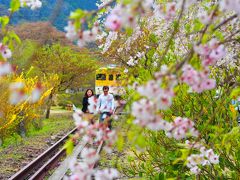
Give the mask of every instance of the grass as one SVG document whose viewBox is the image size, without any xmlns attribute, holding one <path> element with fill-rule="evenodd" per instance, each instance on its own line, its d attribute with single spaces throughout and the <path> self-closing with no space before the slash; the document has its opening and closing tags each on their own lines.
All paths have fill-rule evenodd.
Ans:
<svg viewBox="0 0 240 180">
<path fill-rule="evenodd" d="M 68 129 L 71 127 L 73 127 L 73 120 L 69 118 L 63 117 L 59 117 L 59 116 L 57 117 L 53 117 L 49 119 L 43 119 L 42 122 L 42 128 L 38 129 L 37 129 L 33 126 L 30 127 L 27 131 L 26 138 L 23 138 L 19 135 L 15 133 L 10 137 L 5 139 L 3 144 L 1 148 L 0 146 L 0 151 L 10 145 L 14 145 L 15 144 L 17 145 L 23 143 L 27 143 L 26 139 L 32 138 L 38 136 L 44 137 L 45 136 L 53 135 L 64 129 Z"/>
<path fill-rule="evenodd" d="M 121 175 L 120 175 L 119 179 L 129 179 L 128 176 L 127 178 L 123 172 L 121 167 L 123 167 L 127 168 L 128 165 L 127 160 L 128 162 L 128 157 L 130 154 L 131 153 L 128 148 L 129 143 L 125 141 L 123 142 L 124 148 L 125 149 L 120 150 L 117 146 L 116 144 L 113 148 L 113 149 L 112 153 L 109 154 L 107 153 L 103 150 L 100 155 L 101 157 L 99 163 L 99 169 L 110 168 L 115 168 L 119 171 Z M 126 122 L 126 117 L 124 116 L 119 116 L 119 118 L 117 121 L 113 120 L 113 128 L 118 129 L 124 136 L 127 135 L 127 130 L 129 125 Z"/>
<path fill-rule="evenodd" d="M 67 110 L 62 106 L 53 106 L 52 105 L 51 110 Z"/>
<path fill-rule="evenodd" d="M 18 135 L 14 135 L 10 138 L 5 139 L 4 144 L 0 149 L 0 179 L 7 179 L 28 163 L 39 155 L 44 151 L 50 147 L 52 143 L 56 142 L 57 140 L 56 136 L 62 137 L 69 131 L 74 128 L 74 124 L 73 120 L 70 115 L 72 113 L 65 113 L 63 110 L 63 113 L 50 116 L 50 119 L 42 119 L 42 128 L 38 130 L 32 126 L 29 129 L 26 137 L 22 138 Z"/>
</svg>

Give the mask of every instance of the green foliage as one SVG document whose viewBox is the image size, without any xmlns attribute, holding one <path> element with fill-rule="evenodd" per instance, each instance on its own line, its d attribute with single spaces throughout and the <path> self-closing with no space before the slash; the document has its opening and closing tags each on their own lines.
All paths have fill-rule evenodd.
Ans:
<svg viewBox="0 0 240 180">
<path fill-rule="evenodd" d="M 54 22 L 54 26 L 58 29 L 62 31 L 63 31 L 65 26 L 67 25 L 67 21 L 69 14 L 69 13 L 74 11 L 78 8 L 82 8 L 86 10 L 95 10 L 97 9 L 96 4 L 96 0 L 87 1 L 83 0 L 79 1 L 65 0 L 62 4 L 58 4 L 58 0 L 42 0 L 42 8 L 35 10 L 34 11 L 27 7 L 21 8 L 17 11 L 14 14 L 11 18 L 11 24 L 20 24 L 23 22 L 31 22 L 44 21 L 48 21 L 50 17 L 49 15 L 54 11 L 56 6 L 61 5 L 61 10 L 58 14 Z M 1 14 L 8 14 L 11 7 L 10 6 L 10 2 L 14 7 L 17 10 L 20 6 L 19 0 L 13 0 L 12 3 L 10 1 L 12 0 L 1 0 L 1 5 L 0 3 L 1 9 Z"/>
<path fill-rule="evenodd" d="M 86 16 L 86 12 L 80 9 L 79 9 L 75 10 L 75 11 L 71 13 L 70 18 L 71 19 L 75 21 L 75 25 L 76 27 L 74 28 L 78 29 L 81 28 L 81 22 L 82 18 Z"/>
<path fill-rule="evenodd" d="M 20 0 L 11 0 L 10 7 L 12 13 L 13 13 L 19 10 L 20 6 Z"/>
<path fill-rule="evenodd" d="M 82 53 L 82 54 L 74 51 L 68 47 L 61 46 L 60 44 L 55 44 L 51 46 L 44 46 L 34 53 L 30 60 L 32 64 L 36 69 L 35 71 L 35 75 L 42 76 L 49 76 L 53 74 L 58 75 L 59 79 L 59 83 L 55 88 L 54 86 L 56 92 L 63 92 L 69 88 L 76 88 L 83 87 L 84 83 L 89 83 L 89 81 L 94 81 L 94 77 L 95 71 L 98 66 L 97 61 L 87 54 Z"/>
<path fill-rule="evenodd" d="M 237 126 L 237 113 L 231 105 L 231 100 L 239 96 L 239 87 L 232 86 L 240 83 L 239 78 L 238 67 L 229 65 L 228 67 L 221 66 L 221 68 L 215 67 L 210 67 L 211 71 L 210 78 L 216 79 L 216 89 L 205 91 L 201 93 L 193 93 L 187 84 L 180 83 L 175 87 L 174 91 L 176 95 L 171 106 L 168 110 L 156 112 L 165 120 L 172 122 L 176 116 L 185 117 L 193 120 L 201 135 L 196 141 L 200 141 L 207 149 L 213 149 L 215 153 L 219 155 L 219 164 L 211 166 L 201 166 L 202 172 L 197 176 L 191 174 L 187 165 L 187 157 L 194 152 L 196 154 L 200 152 L 195 149 L 186 149 L 185 140 L 176 141 L 172 138 L 167 138 L 165 132 L 160 131 L 156 132 L 143 129 L 133 123 L 135 119 L 130 115 L 124 120 L 123 118 L 124 123 L 130 127 L 125 134 L 128 143 L 126 152 L 132 152 L 126 157 L 127 165 L 125 161 L 119 165 L 121 172 L 125 174 L 129 177 L 139 177 L 145 179 L 222 179 L 236 179 L 239 175 L 239 136 L 239 129 Z M 127 75 L 129 84 L 137 83 L 141 85 L 154 78 L 154 73 L 161 68 L 152 68 L 152 62 L 157 61 L 159 65 L 167 64 L 170 68 L 171 72 L 180 79 L 182 73 L 181 69 L 175 70 L 180 61 L 187 57 L 178 55 L 177 50 L 179 44 L 173 39 L 169 41 L 170 46 L 165 55 L 165 50 L 155 48 L 163 37 L 159 38 L 144 28 L 142 30 L 143 34 L 133 43 L 130 52 L 131 56 L 137 52 L 146 52 L 145 56 L 138 60 L 138 65 L 127 69 L 130 71 Z M 200 39 L 198 34 L 193 41 L 205 44 L 214 37 L 223 42 L 226 34 L 220 30 L 214 31 L 214 25 L 210 25 L 207 33 L 203 34 Z M 185 34 L 201 31 L 206 27 L 198 18 L 184 24 Z M 140 95 L 132 88 L 128 88 L 126 98 L 128 101 L 125 110 L 131 113 L 131 107 L 132 103 L 140 99 Z M 187 54 L 190 58 L 185 63 L 190 64 L 199 71 L 203 70 L 201 59 L 195 52 L 191 55 Z M 117 146 L 120 151 L 125 150 L 122 146 L 124 137 L 120 136 Z M 186 44 L 180 43 L 180 46 L 185 46 L 186 51 L 194 46 L 190 42 Z M 113 46 L 109 53 L 110 58 L 116 53 L 115 48 L 118 46 Z M 115 57 L 117 58 L 123 54 L 122 59 L 130 59 L 123 53 Z M 163 88 L 169 83 L 162 78 Z M 143 44 L 151 47 L 144 51 Z M 168 32 L 162 35 L 168 37 Z M 129 33 L 126 33 L 125 37 L 129 37 Z M 182 25 L 176 23 L 175 27 Z M 178 36 L 183 36 L 180 32 Z M 156 58 L 156 53 L 160 56 Z M 163 53 L 165 57 L 160 57 Z M 195 140 L 189 137 L 189 140 Z M 159 46 L 161 47 L 165 45 L 165 44 Z"/>
<path fill-rule="evenodd" d="M 7 16 L 3 16 L 1 17 L 0 18 L 0 23 L 2 27 L 3 30 L 9 22 L 9 17 Z"/>
<path fill-rule="evenodd" d="M 15 46 L 13 53 L 13 59 L 12 57 L 13 64 L 17 65 L 18 66 L 18 70 L 30 70 L 31 68 L 31 63 L 29 62 L 35 51 L 37 51 L 37 47 L 38 47 L 37 43 L 34 42 L 30 40 L 24 40 L 26 41 L 22 41 L 22 43 L 18 45 Z M 33 69 L 28 73 L 33 73 L 34 69 Z M 33 66 L 32 68 L 34 68 Z"/>
<path fill-rule="evenodd" d="M 13 31 L 8 31 L 3 41 L 5 44 L 8 44 L 8 47 L 13 50 L 14 48 L 15 43 L 20 44 L 21 42 L 21 41 L 17 34 Z"/>
<path fill-rule="evenodd" d="M 68 155 L 72 154 L 74 147 L 74 142 L 70 139 L 65 143 L 64 148 L 66 149 L 67 155 Z"/>
<path fill-rule="evenodd" d="M 39 118 L 42 113 L 45 102 L 46 97 L 49 96 L 51 89 L 51 79 L 49 79 L 49 83 L 46 79 L 42 78 L 43 91 L 39 99 L 39 101 L 33 104 L 28 102 L 27 100 L 16 105 L 13 105 L 9 103 L 9 94 L 10 96 L 9 84 L 12 82 L 22 82 L 25 84 L 25 88 L 23 89 L 23 93 L 30 94 L 35 87 L 37 82 L 40 82 L 38 78 L 39 77 L 25 77 L 26 73 L 21 73 L 20 75 L 10 76 L 6 78 L 2 79 L 1 86 L 1 93 L 0 104 L 3 106 L 0 106 L 0 111 L 2 112 L 2 116 L 0 118 L 0 136 L 1 138 L 5 138 L 10 136 L 15 133 L 19 132 L 20 135 L 22 130 L 28 130 L 31 123 L 36 120 L 35 119 Z"/>
<path fill-rule="evenodd" d="M 77 93 L 69 94 L 65 93 L 59 94 L 56 95 L 56 105 L 64 107 L 68 104 L 73 104 L 78 107 L 81 107 L 82 105 L 83 95 L 84 97 L 85 92 L 79 92 Z"/>
<path fill-rule="evenodd" d="M 12 146 L 19 145 L 19 143 L 25 143 L 23 144 L 31 143 L 31 139 L 28 138 L 40 138 L 38 137 L 45 138 L 49 138 L 49 135 L 54 135 L 58 133 L 62 133 L 64 131 L 69 130 L 74 127 L 74 122 L 72 121 L 67 117 L 63 114 L 62 115 L 50 118 L 51 119 L 38 119 L 37 122 L 38 120 L 41 124 L 41 126 L 40 127 L 36 129 L 34 122 L 30 124 L 29 128 L 26 135 L 27 135 L 26 138 L 22 138 L 19 134 L 15 133 L 11 134 L 13 135 L 8 137 L 9 138 L 4 139 L 4 143 L 1 148 L 0 146 L 0 151 L 7 147 Z"/>
<path fill-rule="evenodd" d="M 220 155 L 220 164 L 210 168 L 208 167 L 201 167 L 205 170 L 198 176 L 202 178 L 210 178 L 214 177 L 219 178 L 232 178 L 237 177 L 238 173 L 236 170 L 240 168 L 239 157 L 240 157 L 239 152 L 240 130 L 237 126 L 236 113 L 231 107 L 231 101 L 233 96 L 235 97 L 239 96 L 239 89 L 238 87 L 234 89 L 228 83 L 229 74 L 233 74 L 238 79 L 239 74 L 234 74 L 234 68 L 230 70 L 224 69 L 214 69 L 212 75 L 217 80 L 218 88 L 221 92 L 217 94 L 215 90 L 205 91 L 202 93 L 189 93 L 189 87 L 184 84 L 180 84 L 175 88 L 176 96 L 170 109 L 165 111 L 160 112 L 164 120 L 171 121 L 177 116 L 190 118 L 190 119 L 194 120 L 196 127 L 200 132 L 202 141 L 208 149 L 213 148 L 216 153 Z M 129 157 L 129 166 L 121 167 L 128 176 L 138 176 L 150 179 L 168 179 L 174 177 L 181 179 L 193 179 L 196 177 L 189 173 L 189 168 L 186 167 L 186 158 L 192 153 L 190 149 L 186 149 L 183 141 L 176 141 L 171 138 L 167 138 L 164 132 L 155 132 L 141 129 L 132 124 L 134 117 L 130 117 L 124 122 L 131 125 L 130 129 L 127 133 L 128 142 L 131 144 L 131 148 L 134 155 L 133 157 Z M 144 76 L 146 70 L 140 69 L 139 70 L 138 82 L 142 83 L 148 80 L 149 76 Z M 139 99 L 139 95 L 133 90 L 129 90 L 130 96 L 129 104 Z M 197 66 L 197 59 L 190 61 Z"/>
</svg>

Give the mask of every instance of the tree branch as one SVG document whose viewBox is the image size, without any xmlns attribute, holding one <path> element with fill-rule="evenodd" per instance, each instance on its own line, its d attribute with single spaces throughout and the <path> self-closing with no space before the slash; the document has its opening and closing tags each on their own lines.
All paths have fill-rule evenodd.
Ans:
<svg viewBox="0 0 240 180">
<path fill-rule="evenodd" d="M 237 18 L 238 15 L 237 14 L 233 14 L 235 15 L 231 16 L 223 21 L 212 30 L 215 31 L 230 21 L 236 18 Z"/>
</svg>

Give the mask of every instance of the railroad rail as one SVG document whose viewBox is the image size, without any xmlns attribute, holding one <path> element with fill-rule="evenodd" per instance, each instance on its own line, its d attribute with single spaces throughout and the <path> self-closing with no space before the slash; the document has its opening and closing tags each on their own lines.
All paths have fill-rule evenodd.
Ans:
<svg viewBox="0 0 240 180">
<path fill-rule="evenodd" d="M 60 162 L 61 158 L 66 156 L 66 152 L 64 148 L 62 147 L 71 134 L 74 134 L 77 130 L 77 128 L 75 128 L 72 130 L 66 135 L 58 141 L 51 147 L 34 160 L 27 165 L 18 172 L 12 176 L 9 180 L 41 180 L 48 175 L 51 170 L 57 167 L 59 162 Z M 59 167 L 61 173 L 59 173 L 52 178 L 50 175 L 50 179 L 62 179 L 65 175 L 69 167 L 65 165 L 67 164 L 63 162 Z M 97 154 L 101 154 L 100 153 L 104 144 L 104 141 L 101 141 L 98 147 L 94 147 L 92 148 L 97 148 Z M 77 155 L 81 153 L 81 152 L 85 147 L 88 143 L 86 142 L 82 142 L 82 144 L 77 153 Z M 122 110 L 122 109 L 119 110 L 114 113 L 121 115 L 125 114 Z M 91 167 L 94 168 L 98 165 L 98 162 L 97 162 Z M 61 166 L 66 166 L 62 168 Z"/>
<path fill-rule="evenodd" d="M 32 161 L 27 165 L 11 177 L 10 180 L 22 180 L 31 179 L 29 180 L 36 179 L 43 179 L 43 178 L 52 168 L 56 166 L 59 161 L 60 158 L 64 156 L 65 156 L 66 153 L 64 148 L 61 148 L 69 137 L 69 135 L 74 134 L 77 130 L 77 128 L 74 128 L 74 129 L 67 133 L 67 135 L 66 135 L 58 141 L 56 143 L 43 153 L 34 160 Z"/>
<path fill-rule="evenodd" d="M 64 144 L 70 135 L 76 132 L 78 128 L 75 128 L 72 130 L 66 135 L 62 138 L 46 151 L 43 153 L 38 157 L 23 168 L 18 172 L 12 176 L 9 180 L 41 180 L 48 175 L 49 175 L 49 171 L 57 167 L 59 162 L 61 158 L 66 156 L 66 152 L 64 148 L 61 148 Z M 62 165 L 66 167 L 62 169 L 60 165 L 59 169 L 60 168 L 62 172 L 53 178 L 50 177 L 50 179 L 63 179 L 68 169 L 68 166 L 64 165 L 64 161 Z M 97 149 L 97 154 L 100 154 L 101 151 L 104 144 L 104 143 L 105 142 L 101 141 L 98 147 L 94 147 Z M 84 142 L 81 146 L 82 146 L 80 150 L 77 155 L 81 153 L 81 152 L 88 143 Z M 92 169 L 96 167 L 98 162 L 96 162 L 92 167 Z"/>
<path fill-rule="evenodd" d="M 60 180 L 65 179 L 63 178 L 70 175 L 66 175 L 69 170 L 69 164 L 72 159 L 76 160 L 77 159 L 79 158 L 79 154 L 81 154 L 82 150 L 88 145 L 90 145 L 86 142 L 81 142 L 75 149 L 75 150 L 72 155 L 65 159 L 61 164 L 49 178 L 49 180 Z M 96 147 L 93 146 L 94 150 L 95 148 L 98 155 L 99 155 L 104 145 L 104 141 L 101 141 L 99 145 Z M 97 167 L 98 163 L 98 161 L 97 160 L 90 168 L 92 169 Z"/>
</svg>

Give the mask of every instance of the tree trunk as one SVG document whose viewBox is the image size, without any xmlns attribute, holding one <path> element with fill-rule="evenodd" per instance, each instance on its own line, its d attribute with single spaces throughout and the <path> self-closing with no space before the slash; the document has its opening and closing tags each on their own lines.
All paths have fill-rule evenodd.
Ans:
<svg viewBox="0 0 240 180">
<path fill-rule="evenodd" d="M 24 111 L 21 111 L 18 115 L 20 119 L 21 117 L 21 120 L 18 126 L 19 130 L 18 128 L 18 133 L 22 138 L 26 137 L 26 134 L 25 121 L 26 120 L 24 116 L 25 115 Z"/>
<path fill-rule="evenodd" d="M 46 115 L 46 119 L 49 119 L 50 115 L 50 111 L 52 103 L 53 93 L 53 91 L 52 91 L 49 96 L 48 101 Z"/>
<path fill-rule="evenodd" d="M 26 137 L 26 132 L 25 125 L 24 121 L 21 121 L 19 125 L 19 134 L 22 138 Z"/>
</svg>

